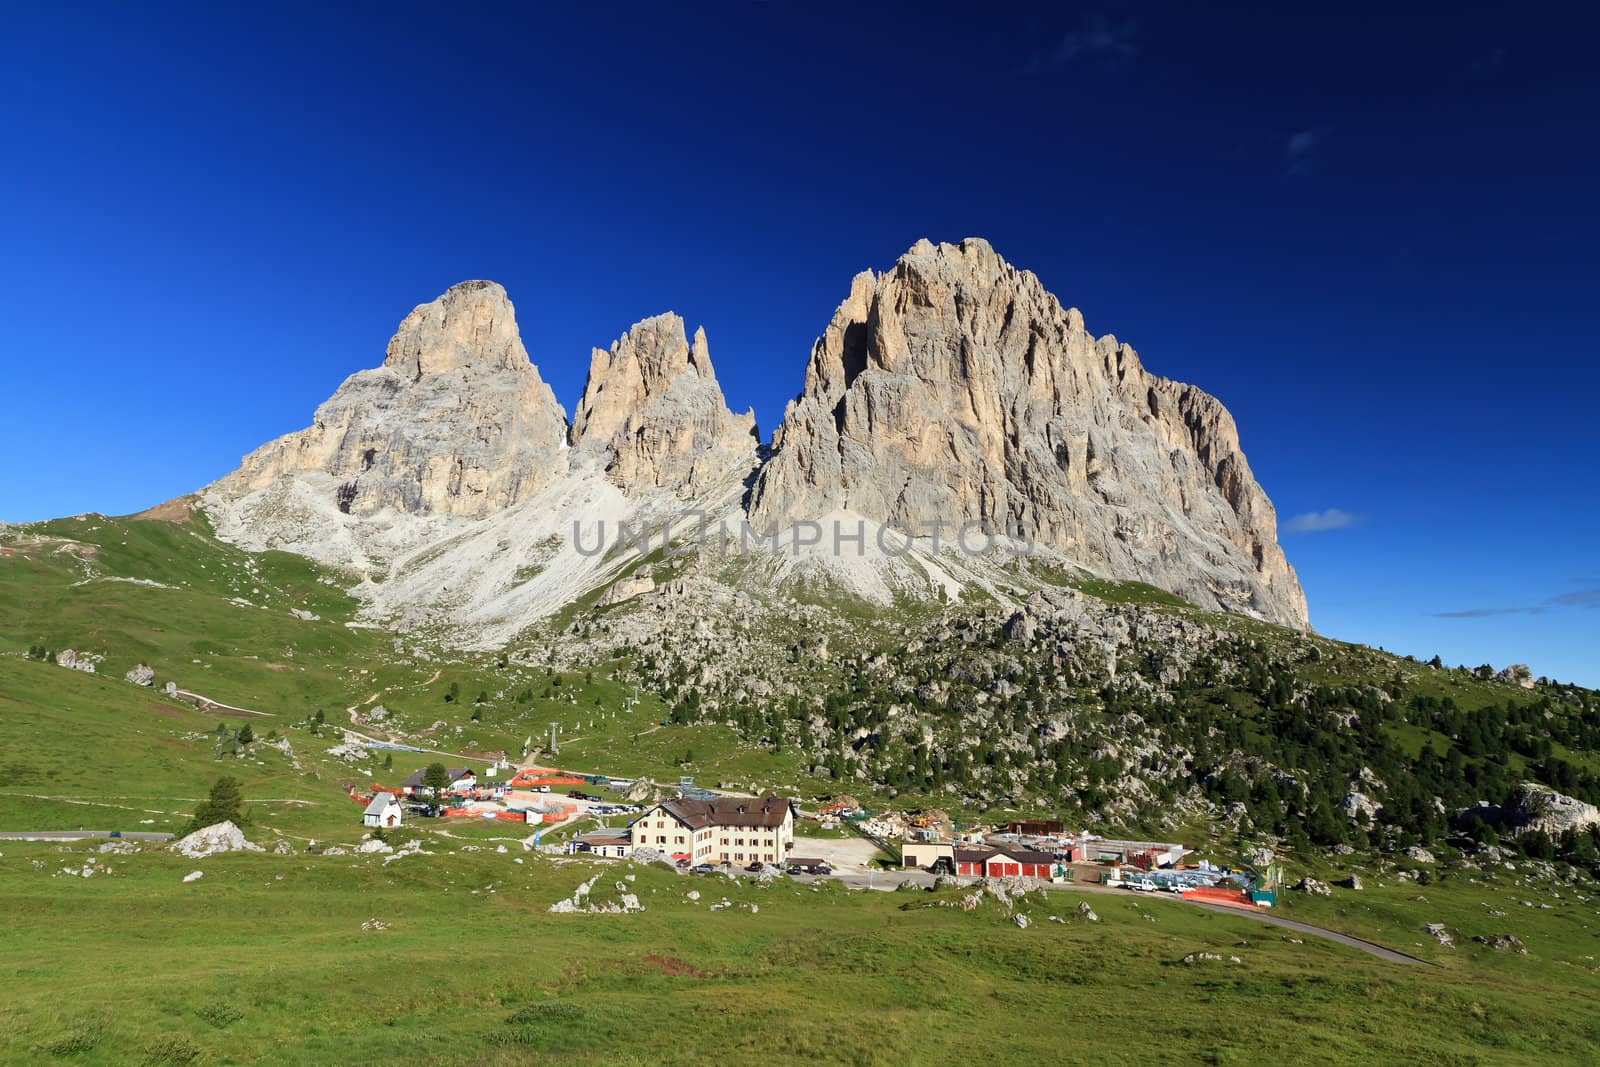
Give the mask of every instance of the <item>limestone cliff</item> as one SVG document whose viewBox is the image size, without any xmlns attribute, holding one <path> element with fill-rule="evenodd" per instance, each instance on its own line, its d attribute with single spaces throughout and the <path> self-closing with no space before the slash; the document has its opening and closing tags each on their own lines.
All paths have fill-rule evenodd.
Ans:
<svg viewBox="0 0 1600 1067">
<path fill-rule="evenodd" d="M 753 411 L 739 417 L 728 409 L 714 373 L 703 328 L 696 331 L 692 343 L 686 338 L 684 322 L 677 314 L 667 313 L 638 322 L 608 350 L 593 349 L 585 390 L 571 426 L 570 440 L 578 456 L 596 456 L 613 482 L 628 492 L 661 487 L 685 497 L 694 496 L 728 473 L 747 473 L 755 466 L 759 442 Z"/>
<path fill-rule="evenodd" d="M 311 427 L 272 441 L 245 457 L 239 469 L 209 488 L 217 497 L 237 499 L 300 471 L 331 476 L 338 509 L 349 514 L 369 514 L 386 507 L 405 512 L 485 517 L 533 494 L 566 468 L 564 411 L 531 363 L 519 335 L 512 304 L 500 284 L 467 280 L 408 314 L 389 342 L 383 366 L 354 373 L 315 413 Z"/>
<path fill-rule="evenodd" d="M 1034 275 L 1011 266 L 980 239 L 953 245 L 920 241 L 884 275 L 860 274 L 811 354 L 801 395 L 789 404 L 751 498 L 751 523 L 764 529 L 846 508 L 873 520 L 921 529 L 937 521 L 951 531 L 967 520 L 1018 531 L 1107 577 L 1148 582 L 1206 606 L 1244 612 L 1303 629 L 1308 624 L 1304 595 L 1276 540 L 1275 510 L 1251 474 L 1230 415 L 1219 401 L 1196 388 L 1148 373 L 1132 348 L 1109 336 L 1093 339 L 1076 309 L 1063 308 Z"/>
</svg>

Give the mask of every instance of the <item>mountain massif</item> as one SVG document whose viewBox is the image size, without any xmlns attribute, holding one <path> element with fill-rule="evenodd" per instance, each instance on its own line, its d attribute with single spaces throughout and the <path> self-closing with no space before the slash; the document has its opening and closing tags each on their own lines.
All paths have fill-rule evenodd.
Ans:
<svg viewBox="0 0 1600 1067">
<path fill-rule="evenodd" d="M 593 561 L 576 544 L 583 524 L 667 522 L 688 508 L 711 516 L 723 527 L 781 534 L 798 523 L 831 518 L 907 535 L 907 551 L 851 561 L 813 552 L 802 570 L 841 579 L 846 589 L 882 601 L 900 593 L 955 595 L 975 586 L 1003 601 L 1026 598 L 1014 567 L 956 557 L 961 527 L 994 536 L 1014 554 L 1024 547 L 1056 565 L 1094 577 L 1146 582 L 1197 604 L 1307 629 L 1305 597 L 1276 540 L 1275 511 L 1244 459 L 1233 419 L 1219 401 L 1195 387 L 1150 374 L 1130 345 L 1088 333 L 1082 316 L 977 238 L 954 245 L 919 241 L 885 273 L 862 272 L 812 350 L 802 387 L 765 449 L 752 414 L 731 412 L 712 369 L 706 335 L 670 312 L 638 322 L 607 349 L 594 349 L 584 392 L 570 423 L 522 345 L 512 304 L 501 285 L 466 281 L 405 316 L 378 368 L 354 373 L 316 413 L 311 426 L 259 448 L 200 497 L 221 535 L 248 548 L 286 548 L 357 571 L 376 614 L 492 626 L 498 639 L 635 570 L 645 551 Z M 768 562 L 774 579 L 797 573 L 793 558 Z"/>
</svg>

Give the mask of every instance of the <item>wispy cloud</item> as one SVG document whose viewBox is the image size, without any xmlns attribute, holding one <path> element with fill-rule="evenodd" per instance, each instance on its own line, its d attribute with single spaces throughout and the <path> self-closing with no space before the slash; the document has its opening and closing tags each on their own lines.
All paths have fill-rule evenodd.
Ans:
<svg viewBox="0 0 1600 1067">
<path fill-rule="evenodd" d="M 1552 608 L 1600 609 L 1600 588 L 1589 588 L 1556 595 L 1536 604 L 1512 607 L 1478 608 L 1434 613 L 1437 618 L 1464 619 L 1481 618 L 1512 615 L 1534 615 L 1541 614 Z"/>
<path fill-rule="evenodd" d="M 1291 517 L 1285 525 L 1287 531 L 1297 533 L 1310 533 L 1352 528 L 1361 525 L 1365 522 L 1365 516 L 1338 508 L 1330 508 L 1325 510 L 1305 513 Z"/>
<path fill-rule="evenodd" d="M 1114 69 L 1139 55 L 1139 47 L 1136 39 L 1137 23 L 1131 20 L 1113 24 L 1103 16 L 1089 16 L 1083 29 L 1066 33 L 1051 51 L 1031 56 L 1022 69 L 1024 74 L 1036 76 L 1083 62 L 1092 62 L 1106 69 Z"/>
<path fill-rule="evenodd" d="M 1285 141 L 1282 148 L 1283 177 L 1288 178 L 1301 178 L 1309 176 L 1314 169 L 1316 155 L 1331 133 L 1330 127 L 1319 126 L 1292 133 Z"/>
<path fill-rule="evenodd" d="M 1479 608 L 1435 613 L 1435 617 L 1460 619 L 1492 617 L 1496 616 L 1522 614 L 1535 609 L 1517 608 Z"/>
</svg>

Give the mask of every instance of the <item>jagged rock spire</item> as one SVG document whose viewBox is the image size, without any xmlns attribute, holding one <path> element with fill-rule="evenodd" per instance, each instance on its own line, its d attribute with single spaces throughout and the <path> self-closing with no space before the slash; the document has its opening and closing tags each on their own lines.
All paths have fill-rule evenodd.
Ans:
<svg viewBox="0 0 1600 1067">
<path fill-rule="evenodd" d="M 715 377 L 703 328 L 696 330 L 692 342 L 686 337 L 683 319 L 670 311 L 638 322 L 607 350 L 594 348 L 584 392 L 568 437 L 580 456 L 593 456 L 604 465 L 609 477 L 626 491 L 661 487 L 688 497 L 730 473 L 746 472 L 754 466 L 759 441 L 753 411 L 737 416 L 728 409 Z"/>
</svg>

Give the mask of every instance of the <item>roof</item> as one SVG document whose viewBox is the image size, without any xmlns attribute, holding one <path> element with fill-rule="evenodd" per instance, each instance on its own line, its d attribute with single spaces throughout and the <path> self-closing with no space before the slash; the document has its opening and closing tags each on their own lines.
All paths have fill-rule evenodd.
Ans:
<svg viewBox="0 0 1600 1067">
<path fill-rule="evenodd" d="M 380 815 L 391 803 L 398 807 L 398 802 L 391 794 L 384 792 L 376 793 L 365 809 L 363 814 L 374 815 Z"/>
<path fill-rule="evenodd" d="M 631 837 L 624 832 L 616 831 L 592 831 L 574 835 L 573 840 L 587 844 L 624 845 L 631 844 Z"/>
<path fill-rule="evenodd" d="M 401 783 L 403 787 L 419 788 L 423 786 L 423 779 L 426 773 L 426 768 L 422 768 L 409 776 Z M 469 768 L 458 768 L 456 769 L 447 769 L 447 777 L 449 782 L 455 782 L 461 778 L 474 774 Z"/>
<path fill-rule="evenodd" d="M 720 826 L 756 828 L 776 828 L 782 825 L 790 810 L 790 802 L 786 799 L 769 796 L 765 798 L 720 797 L 710 800 L 702 800 L 682 798 L 663 801 L 658 806 L 669 814 L 693 829 Z"/>
<path fill-rule="evenodd" d="M 822 866 L 827 865 L 825 860 L 819 858 L 801 857 L 790 857 L 786 862 L 790 866 L 811 867 Z"/>
<path fill-rule="evenodd" d="M 1019 863 L 1041 865 L 1055 864 L 1056 860 L 1054 854 L 1027 849 L 1005 846 L 1000 846 L 996 851 Z"/>
<path fill-rule="evenodd" d="M 989 848 L 966 849 L 958 848 L 954 850 L 954 860 L 961 863 L 983 863 L 996 854 L 997 850 Z"/>
</svg>

